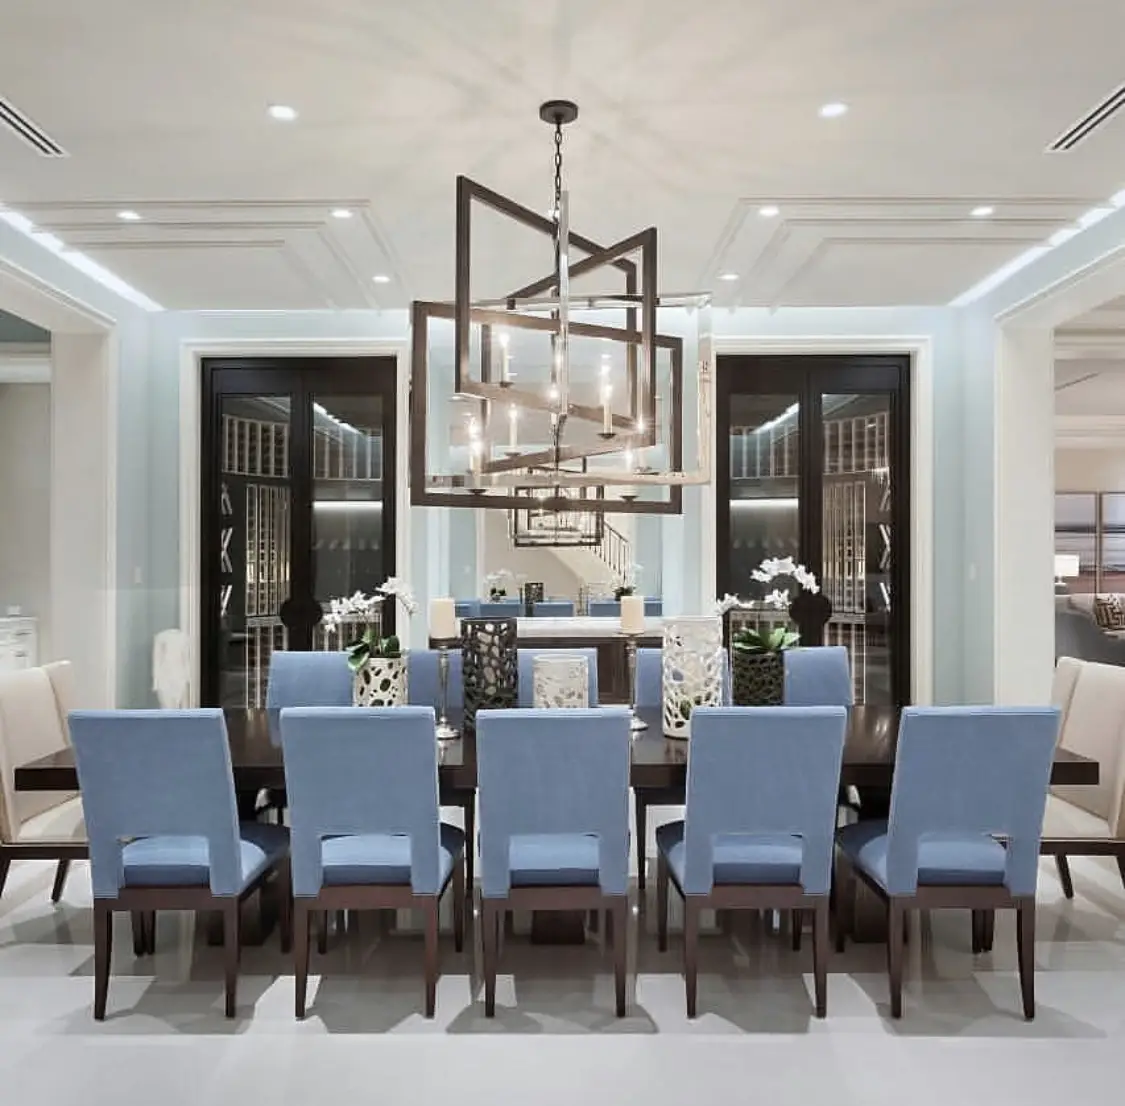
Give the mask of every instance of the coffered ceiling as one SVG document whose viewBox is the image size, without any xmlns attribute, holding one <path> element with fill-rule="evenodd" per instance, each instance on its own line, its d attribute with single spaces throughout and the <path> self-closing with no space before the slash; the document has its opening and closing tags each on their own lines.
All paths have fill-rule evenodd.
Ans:
<svg viewBox="0 0 1125 1106">
<path fill-rule="evenodd" d="M 542 211 L 551 201 L 551 135 L 536 115 L 540 100 L 563 95 L 579 101 L 582 117 L 567 133 L 566 162 L 574 228 L 608 243 L 650 223 L 661 229 L 661 285 L 671 292 L 714 287 L 720 305 L 941 304 L 1125 187 L 1125 109 L 1064 154 L 1044 149 L 1121 85 L 1125 8 L 1118 0 L 1027 0 L 986 4 L 961 0 L 871 0 L 849 5 L 816 0 L 616 0 L 460 0 L 194 0 L 184 5 L 137 0 L 5 0 L 0 33 L 0 96 L 29 118 L 70 156 L 47 158 L 0 126 L 0 199 L 169 308 L 352 308 L 405 306 L 411 298 L 446 298 L 452 291 L 454 177 L 463 172 Z M 474 257 L 486 283 L 503 292 L 511 278 L 549 264 L 549 245 L 506 237 L 497 227 Z M 279 123 L 266 114 L 269 104 L 291 105 L 299 118 Z M 818 110 L 829 101 L 847 103 L 847 114 L 824 120 Z"/>
</svg>

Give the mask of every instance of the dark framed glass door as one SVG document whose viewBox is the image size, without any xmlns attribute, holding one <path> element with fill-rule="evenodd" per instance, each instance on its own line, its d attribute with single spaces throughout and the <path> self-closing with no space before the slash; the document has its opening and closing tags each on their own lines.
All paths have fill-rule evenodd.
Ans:
<svg viewBox="0 0 1125 1106">
<path fill-rule="evenodd" d="M 222 706 L 264 705 L 270 654 L 278 649 L 340 648 L 320 624 L 331 599 L 362 591 L 369 593 L 395 571 L 395 360 L 385 358 L 296 358 L 271 360 L 207 359 L 203 365 L 201 569 L 201 703 Z M 393 632 L 394 608 L 390 603 L 383 609 L 387 632 Z"/>
<path fill-rule="evenodd" d="M 845 644 L 851 657 L 857 702 L 906 704 L 909 700 L 909 537 L 910 533 L 909 448 L 909 358 L 896 356 L 720 356 L 717 374 L 717 581 L 719 594 L 755 595 L 750 573 L 765 559 L 792 556 L 816 574 L 833 610 L 827 625 L 804 627 L 805 644 Z"/>
</svg>

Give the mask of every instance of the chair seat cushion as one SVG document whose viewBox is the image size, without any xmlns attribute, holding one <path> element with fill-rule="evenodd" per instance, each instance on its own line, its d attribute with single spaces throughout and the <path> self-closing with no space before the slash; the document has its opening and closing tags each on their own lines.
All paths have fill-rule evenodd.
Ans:
<svg viewBox="0 0 1125 1106">
<path fill-rule="evenodd" d="M 968 834 L 925 838 L 919 842 L 918 864 L 918 884 L 936 886 L 1003 885 L 1007 854 L 1003 845 L 988 835 Z M 868 875 L 882 888 L 887 889 L 887 821 L 879 819 L 852 824 L 841 829 L 837 838 L 840 849 L 856 867 Z"/>
<path fill-rule="evenodd" d="M 23 823 L 16 838 L 17 842 L 50 842 L 81 843 L 86 841 L 86 830 L 81 799 L 76 796 L 67 799 Z"/>
<path fill-rule="evenodd" d="M 1048 795 L 1042 834 L 1044 838 L 1092 838 L 1109 839 L 1113 836 L 1106 820 L 1081 808 L 1055 795 Z"/>
<path fill-rule="evenodd" d="M 122 850 L 125 886 L 206 886 L 209 882 L 208 846 L 205 838 L 185 836 L 154 836 L 130 841 Z M 265 870 L 288 852 L 289 839 L 287 827 L 255 822 L 245 822 L 240 826 L 241 892 Z"/>
<path fill-rule="evenodd" d="M 409 885 L 411 880 L 410 839 L 407 835 L 363 834 L 328 838 L 322 841 L 323 881 L 325 885 Z M 442 822 L 440 829 L 440 850 L 441 872 L 440 886 L 444 887 L 452 872 L 455 861 L 461 856 L 465 843 L 464 832 L 456 827 Z"/>
<path fill-rule="evenodd" d="M 509 842 L 509 857 L 512 886 L 578 886 L 597 885 L 599 881 L 599 841 L 595 835 L 574 834 L 514 835 Z"/>
<path fill-rule="evenodd" d="M 713 846 L 713 883 L 745 885 L 766 884 L 799 884 L 804 845 L 800 838 L 789 835 L 719 835 Z M 656 835 L 657 846 L 678 886 L 683 887 L 685 856 L 684 834 L 685 822 L 677 821 L 659 826 Z"/>
</svg>

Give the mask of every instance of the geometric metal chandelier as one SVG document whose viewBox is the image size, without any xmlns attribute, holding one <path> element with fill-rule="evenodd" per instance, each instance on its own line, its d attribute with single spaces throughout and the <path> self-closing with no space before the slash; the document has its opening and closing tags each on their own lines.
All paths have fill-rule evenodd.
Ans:
<svg viewBox="0 0 1125 1106">
<path fill-rule="evenodd" d="M 681 513 L 683 486 L 710 483 L 712 354 L 708 295 L 660 296 L 657 290 L 657 230 L 650 227 L 606 246 L 571 229 L 569 195 L 563 186 L 563 128 L 577 119 L 578 107 L 569 101 L 548 101 L 539 114 L 554 130 L 554 186 L 550 210 L 541 214 L 461 175 L 456 182 L 456 282 L 453 302 L 414 302 L 412 311 L 411 446 L 411 502 L 417 505 L 533 511 L 539 520 L 551 512 L 575 513 L 574 489 L 587 489 L 580 499 L 582 512 Z M 685 353 L 695 369 L 695 464 L 685 466 Z M 499 295 L 479 296 L 471 262 L 482 257 L 506 278 Z M 591 280 L 609 272 L 619 288 L 608 292 L 588 288 Z M 553 258 L 542 248 L 549 241 Z"/>
</svg>

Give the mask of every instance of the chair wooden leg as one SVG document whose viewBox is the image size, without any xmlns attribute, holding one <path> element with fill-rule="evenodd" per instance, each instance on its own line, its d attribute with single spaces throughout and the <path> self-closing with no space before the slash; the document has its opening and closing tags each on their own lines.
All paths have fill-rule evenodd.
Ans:
<svg viewBox="0 0 1125 1106">
<path fill-rule="evenodd" d="M 322 955 L 327 954 L 328 936 L 328 915 L 327 911 L 320 911 L 318 914 L 318 923 L 317 942 L 318 952 Z"/>
<path fill-rule="evenodd" d="M 975 956 L 983 951 L 983 912 L 978 910 L 971 910 L 971 929 L 972 951 Z"/>
<path fill-rule="evenodd" d="M 295 976 L 295 1015 L 297 1019 L 304 1019 L 306 1011 L 307 987 L 310 951 L 310 928 L 311 912 L 307 904 L 298 901 L 294 903 L 294 936 Z"/>
<path fill-rule="evenodd" d="M 817 905 L 814 911 L 813 945 L 815 1010 L 817 1018 L 826 1018 L 827 991 L 827 962 L 829 950 L 829 905 L 826 901 Z"/>
<path fill-rule="evenodd" d="M 463 806 L 464 814 L 465 842 L 465 867 L 468 892 L 471 900 L 474 890 L 474 861 L 476 845 L 475 824 L 475 791 L 470 798 L 466 799 Z"/>
<path fill-rule="evenodd" d="M 482 899 L 481 909 L 484 987 L 485 991 L 485 1015 L 490 1018 L 495 1016 L 495 996 L 496 986 L 498 933 L 500 912 L 494 900 Z"/>
<path fill-rule="evenodd" d="M 1125 854 L 1118 854 L 1116 859 L 1123 885 L 1125 885 Z M 0 869 L 0 891 L 2 891 L 3 881 L 3 873 Z"/>
<path fill-rule="evenodd" d="M 802 940 L 803 916 L 803 911 L 799 909 L 790 911 L 791 943 L 792 951 L 798 952 L 801 950 Z"/>
<path fill-rule="evenodd" d="M 1055 861 L 1059 878 L 1065 898 L 1071 901 L 1074 897 L 1074 892 L 1069 863 L 1067 856 L 1063 854 L 1056 854 Z"/>
<path fill-rule="evenodd" d="M 849 864 L 841 859 L 837 869 L 835 885 L 836 894 L 835 905 L 836 910 L 835 923 L 835 951 L 842 954 L 845 950 L 846 938 L 850 927 L 853 923 L 857 890 L 855 876 Z"/>
<path fill-rule="evenodd" d="M 145 913 L 144 922 L 145 952 L 149 955 L 154 955 L 156 948 L 156 922 L 157 912 L 154 910 Z"/>
<path fill-rule="evenodd" d="M 132 931 L 134 956 L 138 958 L 143 957 L 147 951 L 147 941 L 145 911 L 130 911 Z"/>
<path fill-rule="evenodd" d="M 1036 907 L 1034 897 L 1023 901 L 1017 909 L 1017 948 L 1022 1001 L 1024 1015 L 1027 1020 L 1032 1020 L 1035 1015 L 1035 986 L 1034 982 L 1035 950 Z"/>
<path fill-rule="evenodd" d="M 112 949 L 112 911 L 107 903 L 95 899 L 94 908 L 95 971 L 94 1019 L 100 1021 L 104 1020 L 107 1002 Z"/>
<path fill-rule="evenodd" d="M 283 954 L 288 954 L 291 950 L 293 939 L 293 903 L 291 861 L 287 858 L 280 863 L 277 870 L 276 883 L 276 890 L 279 897 L 279 923 L 281 950 Z"/>
<path fill-rule="evenodd" d="M 637 856 L 638 888 L 643 893 L 646 888 L 646 855 L 647 833 L 647 801 L 642 792 L 636 791 L 634 795 L 635 803 L 635 823 L 637 842 L 636 848 Z"/>
<path fill-rule="evenodd" d="M 892 897 L 888 904 L 888 966 L 891 1012 L 892 1018 L 899 1019 L 902 1015 L 903 970 L 904 950 L 902 918 L 902 906 Z"/>
<path fill-rule="evenodd" d="M 61 899 L 65 885 L 71 861 L 68 859 L 60 859 L 57 864 L 54 880 L 51 893 L 51 902 L 56 905 Z"/>
<path fill-rule="evenodd" d="M 424 936 L 425 952 L 424 972 L 425 976 L 425 1018 L 434 1018 L 436 1003 L 436 991 L 439 965 L 438 944 L 439 898 L 435 895 L 425 911 L 425 932 Z"/>
<path fill-rule="evenodd" d="M 983 912 L 982 927 L 982 951 L 989 954 L 993 951 L 995 927 L 995 910 L 987 910 Z"/>
<path fill-rule="evenodd" d="M 699 917 L 700 911 L 698 905 L 694 903 L 691 896 L 684 896 L 684 963 L 687 1018 L 696 1018 L 697 1004 L 698 939 Z"/>
<path fill-rule="evenodd" d="M 614 957 L 616 1011 L 617 1018 L 624 1017 L 626 1013 L 627 934 L 628 924 L 628 896 L 622 896 L 613 904 L 612 913 L 607 912 L 607 920 L 612 917 L 612 938 Z"/>
<path fill-rule="evenodd" d="M 664 857 L 661 853 L 657 860 L 657 887 L 656 891 L 657 901 L 658 950 L 666 953 L 668 945 L 668 906 L 670 874 Z"/>
<path fill-rule="evenodd" d="M 232 898 L 229 902 L 225 902 L 223 909 L 225 1017 L 235 1018 L 237 999 L 237 988 L 240 952 L 240 928 L 241 904 L 238 898 Z"/>
<path fill-rule="evenodd" d="M 2 895 L 10 867 L 11 861 L 10 857 L 5 854 L 0 846 L 0 895 Z"/>
<path fill-rule="evenodd" d="M 459 953 L 463 951 L 466 914 L 467 907 L 466 900 L 466 882 L 465 857 L 455 858 L 452 879 L 453 886 L 454 938 L 455 951 Z"/>
</svg>

